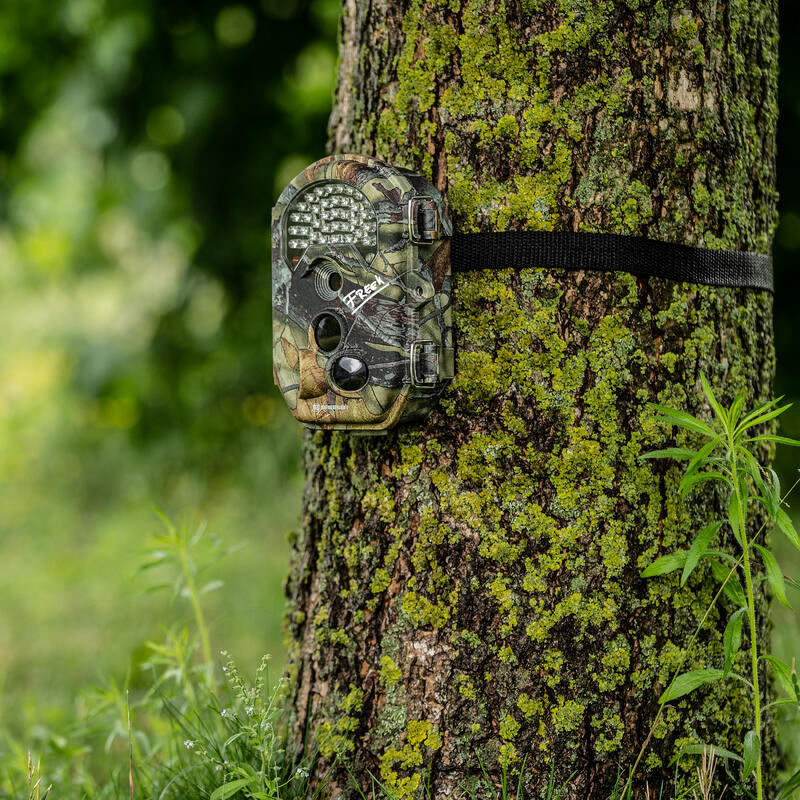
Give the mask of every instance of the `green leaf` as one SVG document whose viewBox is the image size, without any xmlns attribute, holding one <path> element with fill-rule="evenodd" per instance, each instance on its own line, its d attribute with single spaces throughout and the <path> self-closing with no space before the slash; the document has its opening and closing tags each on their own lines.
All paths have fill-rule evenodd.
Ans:
<svg viewBox="0 0 800 800">
<path fill-rule="evenodd" d="M 717 561 L 711 560 L 710 564 L 714 578 L 721 583 L 727 581 L 724 586 L 724 592 L 738 607 L 745 606 L 746 602 L 745 596 L 739 580 L 735 572 L 728 577 L 731 571 L 727 566 Z"/>
<path fill-rule="evenodd" d="M 645 578 L 657 576 L 669 573 L 682 567 L 686 560 L 686 551 L 680 550 L 661 557 L 652 562 L 640 575 Z"/>
<path fill-rule="evenodd" d="M 713 752 L 717 757 L 742 762 L 743 760 L 740 756 L 724 748 L 718 746 L 707 744 L 695 744 L 686 746 L 679 751 L 669 763 L 670 767 L 684 755 L 701 755 L 705 752 Z"/>
<path fill-rule="evenodd" d="M 704 393 L 716 415 L 724 430 L 728 428 L 728 415 L 717 400 L 711 387 L 702 371 L 700 377 L 702 386 Z"/>
<path fill-rule="evenodd" d="M 648 403 L 649 406 L 661 415 L 664 421 L 702 434 L 713 439 L 717 435 L 707 424 L 683 411 L 667 407 L 652 403 Z"/>
<path fill-rule="evenodd" d="M 778 404 L 784 397 L 780 396 L 758 406 L 747 414 L 742 420 L 735 430 L 735 435 L 740 432 L 747 423 L 766 412 Z"/>
<path fill-rule="evenodd" d="M 742 778 L 745 779 L 753 772 L 760 759 L 760 740 L 759 736 L 754 730 L 750 730 L 745 735 L 743 746 L 744 760 Z"/>
<path fill-rule="evenodd" d="M 664 704 L 690 693 L 701 686 L 721 679 L 724 675 L 723 670 L 713 669 L 705 669 L 701 670 L 696 670 L 684 673 L 676 677 L 671 684 L 659 699 L 659 704 Z"/>
<path fill-rule="evenodd" d="M 769 655 L 765 655 L 760 657 L 771 664 L 782 687 L 789 697 L 797 702 L 798 696 L 792 678 L 792 670 L 787 664 L 776 657 Z"/>
<path fill-rule="evenodd" d="M 788 608 L 791 608 L 786 596 L 786 588 L 782 572 L 775 558 L 771 552 L 762 546 L 754 543 L 754 547 L 758 550 L 761 555 L 765 568 L 768 580 L 773 591 L 780 602 Z"/>
<path fill-rule="evenodd" d="M 742 457 L 744 461 L 743 468 L 746 473 L 750 475 L 760 492 L 765 504 L 770 511 L 770 515 L 774 517 L 774 509 L 770 509 L 773 495 L 768 489 L 763 478 L 761 466 L 752 454 L 744 448 L 738 448 L 737 451 Z"/>
<path fill-rule="evenodd" d="M 671 447 L 663 449 L 646 452 L 640 456 L 640 460 L 646 459 L 665 458 L 670 458 L 678 460 L 690 460 L 695 456 L 697 451 L 686 448 Z"/>
<path fill-rule="evenodd" d="M 774 520 L 780 507 L 780 482 L 775 472 L 771 468 L 764 471 L 764 479 L 760 480 L 754 476 L 754 479 L 761 495 L 756 499 L 761 501 L 768 513 L 771 520 Z"/>
<path fill-rule="evenodd" d="M 248 777 L 238 779 L 222 785 L 213 791 L 208 800 L 225 800 L 230 797 L 238 791 L 254 782 L 253 778 Z"/>
<path fill-rule="evenodd" d="M 735 557 L 728 553 L 714 549 L 709 548 L 704 555 L 703 558 L 718 558 L 728 562 L 732 566 L 737 565 L 737 560 Z"/>
<path fill-rule="evenodd" d="M 740 416 L 744 403 L 745 398 L 742 393 L 735 398 L 728 415 L 728 426 L 729 430 L 735 428 Z"/>
<path fill-rule="evenodd" d="M 732 614 L 726 626 L 723 639 L 725 664 L 724 662 L 724 673 L 726 677 L 729 674 L 736 654 L 740 647 L 743 616 L 747 609 L 741 608 Z"/>
<path fill-rule="evenodd" d="M 776 800 L 784 800 L 784 798 L 788 798 L 793 794 L 796 789 L 800 788 L 800 770 L 798 770 L 785 782 L 780 787 L 778 793 L 776 796 Z"/>
<path fill-rule="evenodd" d="M 786 405 L 772 410 L 766 413 L 760 415 L 752 419 L 747 418 L 741 422 L 737 428 L 736 434 L 741 434 L 746 430 L 773 419 L 782 414 L 791 407 L 792 404 L 786 404 Z"/>
<path fill-rule="evenodd" d="M 222 749 L 223 754 L 230 745 L 239 739 L 243 737 L 248 735 L 248 730 L 239 730 L 227 739 L 223 744 Z"/>
<path fill-rule="evenodd" d="M 710 441 L 699 450 L 691 460 L 687 466 L 684 478 L 685 477 L 693 473 L 698 469 L 705 465 L 711 452 L 719 442 L 719 437 L 715 437 L 712 441 Z"/>
<path fill-rule="evenodd" d="M 768 467 L 768 471 L 770 478 L 770 482 L 769 489 L 772 496 L 772 507 L 773 509 L 771 515 L 774 518 L 777 514 L 777 512 L 781 505 L 781 486 L 780 479 L 774 469 Z"/>
<path fill-rule="evenodd" d="M 703 472 L 687 473 L 682 480 L 679 486 L 679 493 L 682 498 L 698 483 L 710 480 L 721 480 L 729 486 L 731 485 L 729 479 L 721 473 L 713 471 Z"/>
<path fill-rule="evenodd" d="M 796 447 L 800 447 L 800 440 L 790 438 L 776 435 L 761 435 L 756 437 L 748 438 L 744 441 L 749 442 L 759 442 L 764 441 Z"/>
<path fill-rule="evenodd" d="M 703 528 L 695 539 L 690 548 L 687 555 L 681 578 L 681 586 L 685 585 L 686 581 L 700 559 L 704 554 L 711 541 L 718 531 L 721 526 L 722 522 L 714 522 Z"/>
<path fill-rule="evenodd" d="M 775 521 L 777 526 L 797 549 L 800 550 L 800 539 L 789 516 L 783 509 L 779 509 L 777 513 Z"/>
</svg>

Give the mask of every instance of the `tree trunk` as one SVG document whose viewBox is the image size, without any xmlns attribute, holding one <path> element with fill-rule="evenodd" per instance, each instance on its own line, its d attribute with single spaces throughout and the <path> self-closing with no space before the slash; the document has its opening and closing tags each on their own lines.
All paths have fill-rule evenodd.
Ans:
<svg viewBox="0 0 800 800">
<path fill-rule="evenodd" d="M 634 761 L 657 714 L 657 701 L 717 586 L 702 567 L 681 591 L 676 574 L 646 581 L 639 574 L 654 558 L 683 545 L 706 522 L 722 515 L 722 497 L 709 488 L 679 501 L 677 466 L 638 460 L 641 453 L 673 441 L 673 432 L 655 423 L 645 403 L 656 401 L 711 414 L 700 399 L 699 376 L 703 371 L 728 402 L 742 391 L 750 403 L 770 397 L 774 366 L 769 293 L 711 288 L 621 274 L 567 273 L 521 264 L 516 271 L 477 271 L 454 277 L 457 377 L 429 421 L 374 438 L 338 433 L 306 433 L 303 453 L 307 478 L 301 527 L 293 543 L 288 622 L 295 730 L 320 749 L 318 777 L 328 774 L 334 798 L 356 798 L 348 770 L 370 797 L 371 774 L 400 797 L 464 798 L 486 770 L 496 787 L 504 770 L 514 788 L 520 770 L 526 798 L 573 777 L 562 798 L 606 798 Z M 768 252 L 776 218 L 775 165 L 777 10 L 775 0 L 666 0 L 344 0 L 339 81 L 332 123 L 332 150 L 370 154 L 423 171 L 446 196 L 457 230 L 555 229 L 626 233 L 699 246 Z M 709 741 L 737 752 L 753 718 L 746 686 L 727 680 L 674 703 L 657 727 L 636 777 L 637 795 L 673 795 L 672 755 L 684 744 Z M 688 655 L 686 669 L 721 666 L 722 633 L 731 605 L 725 599 Z M 774 742 L 766 740 L 766 776 L 774 776 Z M 766 597 L 760 594 L 761 625 L 766 632 Z"/>
</svg>

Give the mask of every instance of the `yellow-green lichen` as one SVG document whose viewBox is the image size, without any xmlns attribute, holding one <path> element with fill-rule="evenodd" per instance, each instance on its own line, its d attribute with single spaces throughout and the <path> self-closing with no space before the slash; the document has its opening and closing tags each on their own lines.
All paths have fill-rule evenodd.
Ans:
<svg viewBox="0 0 800 800">
<path fill-rule="evenodd" d="M 401 670 L 390 656 L 385 654 L 381 656 L 380 677 L 381 681 L 386 685 L 391 687 L 398 684 L 402 676 Z"/>
<path fill-rule="evenodd" d="M 419 786 L 423 774 L 416 770 L 423 765 L 425 754 L 434 752 L 442 747 L 442 739 L 435 725 L 425 720 L 410 720 L 407 725 L 406 742 L 402 749 L 390 748 L 380 757 L 380 774 L 387 788 L 392 789 L 392 794 L 400 800 L 403 798 L 413 796 Z M 400 776 L 398 771 L 412 771 L 410 775 Z"/>
<path fill-rule="evenodd" d="M 562 697 L 558 697 L 558 704 L 551 711 L 551 718 L 553 727 L 556 732 L 566 732 L 576 730 L 581 724 L 586 708 L 584 705 L 574 700 L 566 700 Z"/>
</svg>

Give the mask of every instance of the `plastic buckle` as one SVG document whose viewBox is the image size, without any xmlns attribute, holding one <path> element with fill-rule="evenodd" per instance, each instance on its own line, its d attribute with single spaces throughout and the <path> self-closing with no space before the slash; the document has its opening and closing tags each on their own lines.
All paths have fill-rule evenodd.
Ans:
<svg viewBox="0 0 800 800">
<path fill-rule="evenodd" d="M 434 199 L 430 196 L 421 195 L 410 199 L 408 207 L 408 215 L 409 237 L 411 242 L 417 244 L 430 244 L 441 236 L 441 229 L 439 215 Z"/>
<path fill-rule="evenodd" d="M 411 369 L 411 384 L 417 388 L 436 388 L 439 378 L 439 347 L 435 342 L 427 340 L 420 340 L 412 343 L 410 355 Z"/>
</svg>

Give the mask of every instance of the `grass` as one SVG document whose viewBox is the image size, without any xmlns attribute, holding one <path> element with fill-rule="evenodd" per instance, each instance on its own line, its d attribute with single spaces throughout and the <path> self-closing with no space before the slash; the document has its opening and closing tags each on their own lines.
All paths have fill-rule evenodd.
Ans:
<svg viewBox="0 0 800 800">
<path fill-rule="evenodd" d="M 271 685 L 269 674 L 280 675 L 281 665 L 262 657 L 252 680 L 242 673 L 228 653 L 214 650 L 214 641 L 221 632 L 210 627 L 207 608 L 215 593 L 201 590 L 223 575 L 226 546 L 214 541 L 205 528 L 191 529 L 167 521 L 151 543 L 150 558 L 144 562 L 147 574 L 160 572 L 163 579 L 149 600 L 173 598 L 170 623 L 163 636 L 147 645 L 144 655 L 121 683 L 110 680 L 101 688 L 82 692 L 69 724 L 39 727 L 34 737 L 23 740 L 6 732 L 0 738 L 0 798 L 36 800 L 63 798 L 92 800 L 131 797 L 147 800 L 225 799 L 296 800 L 307 797 L 309 776 L 313 774 L 314 754 L 302 751 L 289 738 L 283 707 L 283 686 L 280 680 Z M 523 779 L 504 776 L 496 786 L 477 756 L 484 777 L 463 788 L 470 800 L 535 800 L 522 790 Z M 698 758 L 698 779 L 680 795 L 685 800 L 720 800 L 709 794 L 714 765 L 705 753 Z M 664 800 L 675 797 L 673 787 L 664 787 L 636 796 L 619 780 L 617 793 L 608 800 Z M 390 790 L 375 781 L 358 789 L 363 800 L 395 800 Z M 570 782 L 559 785 L 551 772 L 543 800 L 560 800 Z M 787 718 L 783 740 L 791 743 L 797 720 Z M 227 561 L 245 558 L 240 551 L 228 554 Z M 324 784 L 312 796 L 326 800 Z M 797 640 L 776 641 L 777 651 Z M 27 748 L 32 740 L 36 744 L 33 757 Z"/>
</svg>

